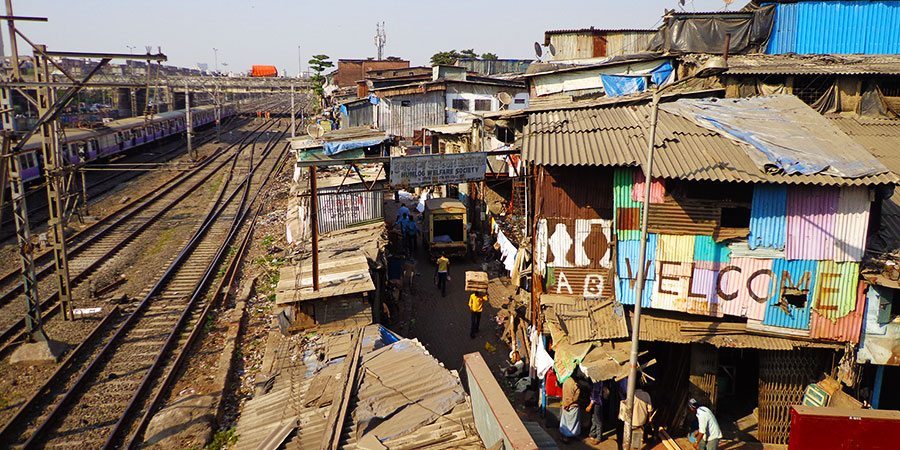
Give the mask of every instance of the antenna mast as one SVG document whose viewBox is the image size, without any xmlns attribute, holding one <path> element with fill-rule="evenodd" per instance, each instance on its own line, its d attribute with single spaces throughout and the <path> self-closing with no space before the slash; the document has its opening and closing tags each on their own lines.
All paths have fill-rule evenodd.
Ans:
<svg viewBox="0 0 900 450">
<path fill-rule="evenodd" d="M 386 42 L 386 34 L 384 28 L 385 22 L 377 23 L 376 21 L 376 34 L 374 39 L 377 52 L 377 60 L 383 60 L 383 52 L 384 46 Z"/>
</svg>

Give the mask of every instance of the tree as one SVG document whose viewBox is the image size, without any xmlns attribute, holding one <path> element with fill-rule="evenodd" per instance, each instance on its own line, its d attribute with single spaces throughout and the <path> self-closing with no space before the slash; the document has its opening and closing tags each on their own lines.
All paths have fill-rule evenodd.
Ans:
<svg viewBox="0 0 900 450">
<path fill-rule="evenodd" d="M 431 58 L 431 65 L 455 65 L 459 59 L 467 58 L 468 59 L 478 59 L 479 57 L 474 49 L 466 49 L 459 51 L 455 50 L 436 52 Z M 498 59 L 497 55 L 493 53 L 483 53 L 480 59 Z"/>
<path fill-rule="evenodd" d="M 324 91 L 323 87 L 325 80 L 322 74 L 326 69 L 334 66 L 328 55 L 320 54 L 318 55 L 314 55 L 308 62 L 310 68 L 315 74 L 310 78 L 314 85 L 313 89 L 320 97 L 324 97 Z"/>
</svg>

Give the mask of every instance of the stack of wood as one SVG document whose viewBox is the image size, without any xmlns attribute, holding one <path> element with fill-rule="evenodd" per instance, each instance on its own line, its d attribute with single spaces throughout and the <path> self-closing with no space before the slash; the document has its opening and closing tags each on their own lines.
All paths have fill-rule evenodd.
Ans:
<svg viewBox="0 0 900 450">
<path fill-rule="evenodd" d="M 465 281 L 465 290 L 475 292 L 488 292 L 488 273 L 481 271 L 467 271 Z"/>
</svg>

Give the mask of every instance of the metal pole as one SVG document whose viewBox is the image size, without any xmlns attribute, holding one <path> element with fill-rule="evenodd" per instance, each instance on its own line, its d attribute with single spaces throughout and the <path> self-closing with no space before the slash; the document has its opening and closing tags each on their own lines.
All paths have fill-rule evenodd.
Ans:
<svg viewBox="0 0 900 450">
<path fill-rule="evenodd" d="M 185 115 L 186 138 L 188 153 L 192 160 L 196 160 L 197 159 L 193 149 L 192 142 L 192 135 L 193 131 L 192 122 L 192 117 L 190 103 L 190 93 L 187 81 L 185 81 L 185 106 L 186 110 Z"/>
<path fill-rule="evenodd" d="M 317 210 L 318 210 L 317 189 L 317 170 L 315 165 L 309 167 L 310 183 L 310 218 L 311 236 L 312 258 L 312 270 L 313 290 L 319 291 L 319 259 L 318 239 L 319 241 Z"/>
<path fill-rule="evenodd" d="M 10 54 L 13 77 L 16 81 L 21 81 L 21 76 L 19 66 L 18 52 L 16 34 L 16 30 L 14 20 L 7 20 L 9 37 L 11 50 L 11 54 Z M 12 2 L 12 0 L 5 0 L 7 16 L 12 17 L 14 16 Z"/>
<path fill-rule="evenodd" d="M 71 296 L 71 282 L 69 274 L 65 233 L 65 219 L 62 198 L 65 194 L 63 159 L 60 150 L 59 135 L 57 131 L 58 124 L 54 118 L 39 125 L 42 138 L 42 152 L 48 200 L 48 227 L 51 232 L 51 240 L 53 247 L 57 279 L 58 295 L 64 320 L 73 320 Z M 43 54 L 45 46 L 37 46 L 34 53 L 35 69 L 35 80 L 39 82 L 50 81 L 50 71 L 47 57 Z M 48 87 L 42 87 L 37 89 L 38 110 L 39 116 L 44 117 L 57 102 L 55 89 Z"/>
<path fill-rule="evenodd" d="M 297 47 L 298 51 L 298 78 L 302 78 L 302 66 L 301 47 L 299 43 Z"/>
<path fill-rule="evenodd" d="M 291 84 L 291 138 L 296 138 L 296 122 L 295 118 L 296 114 L 295 109 L 295 95 L 294 86 L 295 85 Z"/>
<path fill-rule="evenodd" d="M 217 48 L 213 48 L 214 52 L 215 68 L 216 75 L 218 75 L 219 70 L 218 67 L 218 61 L 217 54 L 218 50 Z"/>
<path fill-rule="evenodd" d="M 641 228 L 639 254 L 640 254 L 633 319 L 632 324 L 631 346 L 626 398 L 623 440 L 622 449 L 632 448 L 632 424 L 634 400 L 634 394 L 636 389 L 638 368 L 640 321 L 647 265 L 648 216 L 649 210 L 652 174 L 655 148 L 654 149 L 657 126 L 659 106 L 662 89 L 653 94 L 650 121 L 650 129 L 647 147 L 646 163 L 643 164 L 645 181 L 641 219 Z"/>
</svg>

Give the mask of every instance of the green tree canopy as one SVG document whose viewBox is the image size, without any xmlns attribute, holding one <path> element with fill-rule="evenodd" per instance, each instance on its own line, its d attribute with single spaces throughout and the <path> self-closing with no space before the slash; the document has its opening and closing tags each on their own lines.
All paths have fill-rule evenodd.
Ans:
<svg viewBox="0 0 900 450">
<path fill-rule="evenodd" d="M 466 49 L 459 51 L 454 49 L 447 51 L 441 51 L 434 54 L 431 58 L 431 65 L 454 65 L 459 59 L 468 58 L 477 59 L 479 56 L 474 49 Z M 481 59 L 499 59 L 496 54 L 488 52 L 481 54 Z"/>
</svg>

